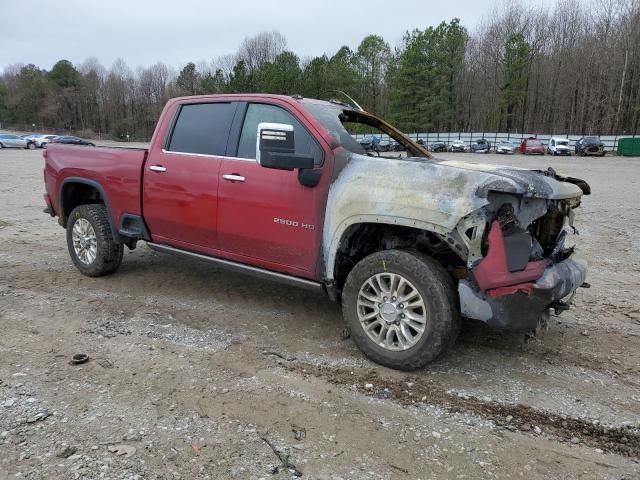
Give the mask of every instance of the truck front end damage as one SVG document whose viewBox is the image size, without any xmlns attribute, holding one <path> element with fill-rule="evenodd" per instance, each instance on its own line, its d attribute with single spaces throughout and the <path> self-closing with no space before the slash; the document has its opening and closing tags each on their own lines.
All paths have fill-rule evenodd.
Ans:
<svg viewBox="0 0 640 480">
<path fill-rule="evenodd" d="M 569 307 L 566 298 L 572 296 L 586 281 L 586 262 L 574 252 L 575 248 L 566 244 L 568 235 L 577 233 L 573 225 L 574 211 L 580 204 L 581 194 L 590 194 L 589 187 L 583 180 L 561 177 L 551 170 L 537 173 L 547 183 L 554 187 L 561 185 L 569 187 L 544 192 L 534 189 L 524 193 L 488 192 L 489 204 L 463 219 L 454 231 L 443 237 L 465 255 L 468 269 L 467 275 L 459 280 L 458 289 L 462 316 L 483 321 L 498 330 L 519 331 L 530 331 L 546 320 L 551 309 L 561 312 Z"/>
</svg>

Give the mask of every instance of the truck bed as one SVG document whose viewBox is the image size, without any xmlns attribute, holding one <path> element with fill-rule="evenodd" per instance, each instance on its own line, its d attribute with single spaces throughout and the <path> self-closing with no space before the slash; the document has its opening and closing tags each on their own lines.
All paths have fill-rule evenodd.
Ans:
<svg viewBox="0 0 640 480">
<path fill-rule="evenodd" d="M 143 169 L 148 152 L 147 148 L 113 147 L 97 147 L 54 144 L 48 146 L 43 155 L 47 160 L 45 166 L 46 171 L 45 176 L 48 192 L 60 192 L 64 183 L 77 179 L 86 183 L 90 182 L 100 186 L 111 211 L 112 217 L 117 224 L 124 213 L 135 215 L 141 215 L 141 186 Z M 52 202 L 55 210 L 59 211 L 60 207 L 58 195 L 52 195 Z"/>
</svg>

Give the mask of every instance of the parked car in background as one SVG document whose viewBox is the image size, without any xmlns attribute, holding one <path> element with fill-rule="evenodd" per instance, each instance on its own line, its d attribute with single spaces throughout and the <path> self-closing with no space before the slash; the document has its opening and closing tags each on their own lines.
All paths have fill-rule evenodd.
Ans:
<svg viewBox="0 0 640 480">
<path fill-rule="evenodd" d="M 391 140 L 390 143 L 390 148 L 389 146 L 390 151 L 398 152 L 406 150 L 405 149 L 405 147 L 398 142 L 394 140 Z"/>
<path fill-rule="evenodd" d="M 459 140 L 458 140 L 451 143 L 450 143 L 449 147 L 449 151 L 452 152 L 466 152 L 467 148 L 464 142 Z"/>
<path fill-rule="evenodd" d="M 48 134 L 46 135 L 42 135 L 38 136 L 33 139 L 36 146 L 36 147 L 41 148 L 45 148 L 47 143 L 50 143 L 52 139 L 56 138 L 58 136 L 56 135 L 52 135 Z"/>
<path fill-rule="evenodd" d="M 431 144 L 430 148 L 429 146 L 430 151 L 438 153 L 440 152 L 444 152 L 448 151 L 448 147 L 446 143 L 442 142 L 438 142 Z"/>
<path fill-rule="evenodd" d="M 390 140 L 380 140 L 380 141 L 377 146 L 377 151 L 382 152 L 387 152 L 391 150 Z"/>
<path fill-rule="evenodd" d="M 530 138 L 524 139 L 520 145 L 520 152 L 525 155 L 535 154 L 544 155 L 545 151 L 544 144 L 539 140 L 535 138 L 531 137 Z"/>
<path fill-rule="evenodd" d="M 483 138 L 481 139 L 475 140 L 471 145 L 469 150 L 473 153 L 489 153 L 491 149 L 491 143 L 487 140 Z"/>
<path fill-rule="evenodd" d="M 498 154 L 513 154 L 515 151 L 517 147 L 513 143 L 506 141 L 501 141 L 503 142 L 498 143 L 495 148 L 495 152 Z"/>
<path fill-rule="evenodd" d="M 0 134 L 0 148 L 14 148 L 35 149 L 36 147 L 34 141 L 14 134 Z"/>
<path fill-rule="evenodd" d="M 551 155 L 555 156 L 558 155 L 563 155 L 570 156 L 571 154 L 569 143 L 569 139 L 565 138 L 552 137 L 549 141 L 547 148 L 547 152 Z"/>
<path fill-rule="evenodd" d="M 29 142 L 33 142 L 34 143 L 36 147 L 38 146 L 37 139 L 43 134 L 35 133 L 30 133 L 32 134 L 28 134 L 22 135 L 20 136 Z"/>
<path fill-rule="evenodd" d="M 359 138 L 358 142 L 365 150 L 369 150 L 371 148 L 372 144 L 372 138 L 370 137 L 365 137 L 360 139 Z"/>
<path fill-rule="evenodd" d="M 49 141 L 49 143 L 56 143 L 76 145 L 95 146 L 95 144 L 91 141 L 72 136 L 57 136 Z"/>
<path fill-rule="evenodd" d="M 596 156 L 605 156 L 604 143 L 597 137 L 591 136 L 589 137 L 583 137 L 578 140 L 575 145 L 575 151 L 576 155 L 585 156 L 585 155 Z"/>
</svg>

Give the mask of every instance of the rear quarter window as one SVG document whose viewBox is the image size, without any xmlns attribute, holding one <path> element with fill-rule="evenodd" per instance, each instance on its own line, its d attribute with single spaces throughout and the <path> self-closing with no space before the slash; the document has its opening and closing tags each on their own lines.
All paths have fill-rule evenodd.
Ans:
<svg viewBox="0 0 640 480">
<path fill-rule="evenodd" d="M 203 103 L 199 104 L 185 104 L 181 106 L 167 146 L 167 151 L 187 153 L 224 156 L 226 152 L 226 147 L 230 129 L 237 105 L 236 103 Z"/>
</svg>

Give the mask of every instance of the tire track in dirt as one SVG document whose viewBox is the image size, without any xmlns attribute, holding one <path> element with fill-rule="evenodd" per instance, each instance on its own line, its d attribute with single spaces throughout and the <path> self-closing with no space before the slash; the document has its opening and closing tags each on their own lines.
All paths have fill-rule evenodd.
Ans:
<svg viewBox="0 0 640 480">
<path fill-rule="evenodd" d="M 620 363 L 610 358 L 597 357 L 594 355 L 590 356 L 573 350 L 566 351 L 566 345 L 563 345 L 564 350 L 555 349 L 551 347 L 536 346 L 535 349 L 519 349 L 505 345 L 494 346 L 489 343 L 483 343 L 477 340 L 463 340 L 457 339 L 459 344 L 476 349 L 525 356 L 543 363 L 555 366 L 565 366 L 569 365 L 590 370 L 608 375 L 615 375 L 620 382 L 632 387 L 640 388 L 640 382 L 632 380 L 628 377 L 640 374 L 640 368 L 634 367 L 621 367 Z"/>
<path fill-rule="evenodd" d="M 492 401 L 484 401 L 469 395 L 461 397 L 447 392 L 446 388 L 429 379 L 413 375 L 398 378 L 380 377 L 375 370 L 347 370 L 329 366 L 295 362 L 292 356 L 280 365 L 297 373 L 311 374 L 328 382 L 343 387 L 357 384 L 359 392 L 369 396 L 387 398 L 406 406 L 427 403 L 443 407 L 452 412 L 462 411 L 474 414 L 493 421 L 502 429 L 526 432 L 536 431 L 535 427 L 542 429 L 545 433 L 560 440 L 569 441 L 574 437 L 586 445 L 630 457 L 640 457 L 640 431 L 632 426 L 606 426 L 585 420 L 542 411 L 520 404 L 508 404 Z M 480 344 L 472 342 L 474 348 L 489 349 L 511 352 L 549 362 L 548 355 L 559 356 L 550 361 L 560 364 L 569 363 L 591 369 L 599 369 L 595 362 L 577 357 L 571 353 L 563 355 L 556 350 L 546 349 L 536 352 L 519 350 L 505 346 L 495 347 Z M 55 271 L 34 273 L 19 272 L 14 281 L 12 291 L 23 290 L 33 292 L 52 292 L 52 280 L 68 276 L 66 272 Z M 365 389 L 364 384 L 385 385 L 388 390 L 374 389 Z M 119 310 L 126 307 L 127 300 L 116 296 Z M 246 342 L 246 346 L 259 351 L 261 346 Z M 196 311 L 189 309 L 185 314 L 198 315 Z M 82 292 L 78 290 L 77 295 L 83 297 Z M 102 298 L 107 304 L 111 300 Z M 179 306 L 174 313 L 182 310 Z M 407 382 L 413 384 L 409 389 Z M 601 365 L 603 371 L 607 366 Z"/>
<path fill-rule="evenodd" d="M 289 361 L 280 363 L 284 368 L 297 373 L 311 374 L 332 384 L 356 389 L 360 393 L 368 396 L 389 399 L 405 406 L 414 406 L 422 403 L 439 406 L 453 412 L 467 412 L 493 421 L 502 429 L 540 434 L 543 432 L 562 441 L 582 443 L 589 446 L 633 458 L 640 458 L 640 428 L 632 426 L 608 426 L 597 423 L 538 410 L 532 407 L 519 404 L 508 404 L 491 401 L 483 401 L 475 397 L 466 395 L 462 397 L 451 394 L 431 380 L 425 382 L 424 378 L 411 376 L 401 380 L 386 377 L 382 378 L 374 371 L 348 370 Z M 366 388 L 367 384 L 379 387 Z M 542 431 L 537 433 L 536 426 Z"/>
<path fill-rule="evenodd" d="M 634 367 L 625 367 L 615 360 L 606 356 L 586 355 L 573 349 L 567 350 L 567 345 L 560 345 L 562 349 L 539 345 L 531 346 L 516 346 L 511 337 L 507 338 L 483 330 L 479 332 L 477 325 L 472 325 L 458 338 L 457 343 L 465 347 L 527 357 L 540 363 L 557 366 L 564 366 L 569 365 L 590 370 L 609 375 L 615 374 L 618 381 L 634 388 L 640 388 L 640 382 L 629 378 L 640 374 L 640 368 Z M 35 272 L 25 271 L 20 266 L 10 282 L 12 290 L 24 290 L 34 293 L 40 292 L 45 293 L 60 292 L 60 288 L 55 285 L 65 285 L 65 289 L 74 289 L 74 295 L 81 297 L 85 296 L 89 300 L 94 300 L 94 296 L 88 295 L 79 287 L 86 286 L 88 280 L 80 275 L 73 276 L 64 270 L 42 270 Z M 110 296 L 116 295 L 117 303 L 116 310 L 120 310 L 126 301 L 133 302 L 130 308 L 140 307 L 137 299 L 128 299 L 118 296 L 115 291 L 101 299 L 108 304 Z M 190 316 L 198 316 L 198 311 L 193 309 L 184 309 L 184 314 Z M 127 288 L 124 284 L 117 286 L 116 291 L 126 292 Z M 202 312 L 203 318 L 209 318 L 208 313 Z M 179 306 L 175 313 L 181 310 Z"/>
</svg>

